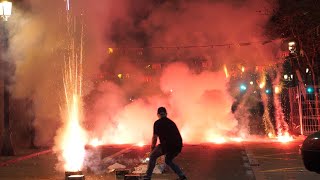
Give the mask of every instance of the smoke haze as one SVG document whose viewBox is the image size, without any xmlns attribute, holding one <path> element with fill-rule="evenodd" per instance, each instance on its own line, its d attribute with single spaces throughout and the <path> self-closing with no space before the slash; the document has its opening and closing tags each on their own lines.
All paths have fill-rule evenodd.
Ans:
<svg viewBox="0 0 320 180">
<path fill-rule="evenodd" d="M 76 17 L 84 21 L 86 34 L 85 41 L 85 61 L 84 68 L 86 113 L 84 125 L 88 130 L 92 138 L 98 137 L 106 143 L 137 143 L 142 141 L 148 143 L 152 133 L 153 122 L 157 119 L 156 110 L 159 106 L 166 106 L 170 117 L 175 121 L 180 129 L 185 141 L 190 143 L 210 141 L 221 136 L 239 136 L 239 124 L 230 112 L 233 100 L 227 92 L 227 85 L 228 81 L 223 72 L 223 64 L 231 64 L 244 63 L 252 65 L 265 65 L 273 61 L 278 44 L 272 43 L 266 44 L 256 43 L 246 46 L 234 45 L 222 47 L 183 49 L 176 48 L 170 49 L 156 49 L 122 50 L 114 49 L 114 53 L 108 54 L 107 48 L 112 47 L 175 46 L 218 44 L 265 41 L 264 26 L 270 17 L 258 15 L 255 11 L 272 7 L 265 1 L 244 0 L 234 1 L 162 1 L 158 4 L 154 1 L 140 0 L 136 1 L 122 0 L 113 1 L 83 0 L 71 1 L 71 6 Z M 60 52 L 64 45 L 62 40 L 65 36 L 65 5 L 63 0 L 57 1 L 29 0 L 30 11 L 18 11 L 11 19 L 9 28 L 11 33 L 10 40 L 11 47 L 10 52 L 16 66 L 16 71 L 13 79 L 12 92 L 15 98 L 32 98 L 35 105 L 37 144 L 42 145 L 51 143 L 56 132 L 62 121 L 60 115 L 60 106 L 63 86 L 62 81 L 64 59 Z M 193 62 L 199 59 L 204 60 L 209 66 L 198 71 Z M 154 63 L 162 65 L 153 73 L 147 74 L 145 66 Z M 130 78 L 119 81 L 118 74 L 129 74 Z M 146 77 L 153 77 L 150 83 L 145 83 Z M 97 78 L 102 73 L 103 80 Z"/>
</svg>

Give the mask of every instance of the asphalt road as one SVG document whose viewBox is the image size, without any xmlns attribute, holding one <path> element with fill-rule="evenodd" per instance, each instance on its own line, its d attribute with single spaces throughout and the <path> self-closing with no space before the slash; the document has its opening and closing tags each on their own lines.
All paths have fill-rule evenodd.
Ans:
<svg viewBox="0 0 320 180">
<path fill-rule="evenodd" d="M 249 163 L 253 164 L 251 166 L 257 180 L 315 180 L 320 179 L 320 175 L 316 173 L 307 171 L 304 166 L 301 157 L 299 153 L 299 146 L 303 142 L 298 140 L 297 141 L 286 143 L 273 142 L 265 143 L 244 143 L 245 148 L 247 154 L 249 158 Z"/>
<path fill-rule="evenodd" d="M 179 164 L 190 180 L 246 180 L 255 179 L 259 180 L 270 179 L 291 179 L 303 179 L 307 180 L 316 179 L 320 179 L 320 175 L 305 170 L 302 164 L 300 156 L 298 153 L 298 145 L 302 142 L 292 142 L 288 144 L 274 143 L 266 143 L 258 142 L 256 143 L 222 144 L 221 145 L 213 144 L 189 145 L 185 146 L 182 153 L 175 159 L 176 163 Z M 86 161 L 84 172 L 87 180 L 104 179 L 109 180 L 115 180 L 115 175 L 111 173 L 107 173 L 107 167 L 116 162 L 127 166 L 127 168 L 131 168 L 139 164 L 149 150 L 149 146 L 141 147 L 134 147 L 128 145 L 124 146 L 106 146 L 93 150 L 87 152 L 91 152 Z M 56 170 L 57 163 L 58 161 L 55 154 L 51 153 L 47 153 L 29 159 L 23 160 L 0 167 L 0 180 L 19 180 L 23 179 L 30 180 L 53 180 L 64 179 L 64 173 Z M 153 179 L 171 180 L 177 178 L 170 169 L 163 174 L 155 175 Z"/>
</svg>

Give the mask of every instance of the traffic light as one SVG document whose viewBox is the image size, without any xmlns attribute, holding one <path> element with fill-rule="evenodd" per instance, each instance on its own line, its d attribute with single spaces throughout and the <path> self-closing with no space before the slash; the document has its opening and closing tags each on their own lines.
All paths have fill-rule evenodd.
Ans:
<svg viewBox="0 0 320 180">
<path fill-rule="evenodd" d="M 265 90 L 266 94 L 270 94 L 271 92 L 271 90 L 269 89 L 267 89 Z"/>
<path fill-rule="evenodd" d="M 310 94 L 314 93 L 314 88 L 309 86 L 308 88 L 307 86 L 307 93 Z"/>
<path fill-rule="evenodd" d="M 245 84 L 241 84 L 240 87 L 240 91 L 246 91 L 247 87 Z"/>
</svg>

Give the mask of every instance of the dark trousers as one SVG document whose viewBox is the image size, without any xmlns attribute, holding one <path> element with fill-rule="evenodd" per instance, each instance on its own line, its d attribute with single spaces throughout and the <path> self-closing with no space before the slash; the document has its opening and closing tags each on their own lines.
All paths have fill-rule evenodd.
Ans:
<svg viewBox="0 0 320 180">
<path fill-rule="evenodd" d="M 183 177 L 184 175 L 184 174 L 179 167 L 174 162 L 173 164 L 173 159 L 180 153 L 178 152 L 171 152 L 163 153 L 161 146 L 162 145 L 158 145 L 151 153 L 149 159 L 150 159 L 149 162 L 147 172 L 146 171 L 147 177 L 151 177 L 156 164 L 157 158 L 161 157 L 159 156 L 165 155 L 165 162 L 179 177 Z"/>
</svg>

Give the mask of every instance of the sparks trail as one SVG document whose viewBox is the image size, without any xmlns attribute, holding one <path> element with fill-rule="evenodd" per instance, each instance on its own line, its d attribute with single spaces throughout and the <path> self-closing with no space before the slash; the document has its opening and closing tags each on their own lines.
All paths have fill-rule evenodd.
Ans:
<svg viewBox="0 0 320 180">
<path fill-rule="evenodd" d="M 276 121 L 277 133 L 277 137 L 278 141 L 283 142 L 285 143 L 293 140 L 292 136 L 290 136 L 289 131 L 288 133 L 289 129 L 287 122 L 285 121 L 285 117 L 283 111 L 280 98 L 280 90 L 279 86 L 275 86 L 274 88 L 275 92 L 274 99 L 275 111 Z M 276 84 L 280 84 L 280 76 L 281 72 L 282 71 L 278 72 L 276 79 Z M 279 89 L 278 90 L 278 91 L 275 90 Z"/>
<path fill-rule="evenodd" d="M 261 97 L 262 99 L 263 104 L 265 108 L 263 116 L 263 120 L 265 131 L 269 138 L 274 138 L 275 136 L 275 130 L 270 118 L 270 114 L 268 110 L 268 98 L 266 93 L 262 93 Z M 261 89 L 264 88 L 264 87 L 266 83 L 266 75 L 264 74 L 263 73 L 260 80 L 260 84 L 259 86 Z"/>
</svg>

